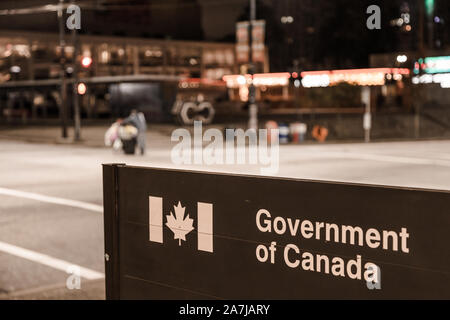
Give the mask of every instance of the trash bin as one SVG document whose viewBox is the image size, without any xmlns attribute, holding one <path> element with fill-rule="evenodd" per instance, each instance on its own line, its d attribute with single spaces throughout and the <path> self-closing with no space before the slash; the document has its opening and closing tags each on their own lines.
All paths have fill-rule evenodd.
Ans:
<svg viewBox="0 0 450 320">
<path fill-rule="evenodd" d="M 137 140 L 136 138 L 132 138 L 127 140 L 122 140 L 122 147 L 125 154 L 135 154 L 136 144 L 137 144 Z"/>
<path fill-rule="evenodd" d="M 290 129 L 292 140 L 292 142 L 296 143 L 300 143 L 304 141 L 305 139 L 306 134 L 307 130 L 307 125 L 304 123 L 300 123 L 296 122 L 298 123 L 293 123 L 290 125 Z"/>
<path fill-rule="evenodd" d="M 122 142 L 122 148 L 125 154 L 134 154 L 137 142 L 137 139 L 138 131 L 136 127 L 131 125 L 127 125 L 123 126 L 120 126 L 118 134 Z"/>
<path fill-rule="evenodd" d="M 287 144 L 289 141 L 289 133 L 290 133 L 288 124 L 280 123 L 279 126 L 279 140 L 280 144 Z"/>
</svg>

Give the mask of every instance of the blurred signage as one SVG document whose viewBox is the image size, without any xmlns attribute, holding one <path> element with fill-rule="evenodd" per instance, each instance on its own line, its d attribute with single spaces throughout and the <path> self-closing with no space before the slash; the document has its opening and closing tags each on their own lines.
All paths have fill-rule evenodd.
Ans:
<svg viewBox="0 0 450 320">
<path fill-rule="evenodd" d="M 300 180 L 272 177 L 224 174 L 119 165 L 103 165 L 106 292 L 108 299 L 396 299 L 450 299 L 450 252 L 447 245 L 450 241 L 449 224 L 450 193 L 445 191 Z"/>
<path fill-rule="evenodd" d="M 301 73 L 301 82 L 303 86 L 307 88 L 316 87 L 325 87 L 337 85 L 340 83 L 347 83 L 352 85 L 365 86 L 385 85 L 386 80 L 401 80 L 405 76 L 409 76 L 409 69 L 403 68 L 372 68 L 370 69 L 327 70 L 321 71 L 307 71 Z M 288 86 L 290 78 L 299 78 L 297 73 L 292 74 L 285 72 L 280 73 L 267 73 L 255 74 L 253 78 L 253 84 L 256 86 Z M 247 74 L 245 75 L 227 75 L 222 78 L 226 83 L 228 88 L 237 88 L 248 85 L 251 80 L 251 76 Z"/>
<path fill-rule="evenodd" d="M 252 36 L 252 58 L 253 62 L 259 62 L 263 63 L 265 59 L 265 20 L 257 20 L 253 21 Z M 237 42 L 236 47 L 237 55 L 237 62 L 243 64 L 249 62 L 249 23 L 250 22 L 246 21 L 236 23 L 236 38 Z"/>
<path fill-rule="evenodd" d="M 290 73 L 285 72 L 283 73 L 269 73 L 253 74 L 253 83 L 256 87 L 265 86 L 271 87 L 274 86 L 287 86 L 289 83 Z M 228 88 L 234 88 L 245 87 L 251 82 L 252 76 L 248 74 L 244 75 L 227 75 L 223 77 L 223 81 L 225 81 Z"/>
<path fill-rule="evenodd" d="M 368 69 L 359 69 L 337 70 L 313 71 L 302 72 L 301 74 L 302 80 L 301 80 L 303 87 L 324 87 L 333 86 L 342 83 L 347 83 L 352 85 L 365 86 L 378 86 L 386 84 L 386 79 L 391 80 L 401 80 L 405 76 L 409 75 L 409 69 L 403 68 L 370 68 Z"/>
<path fill-rule="evenodd" d="M 428 57 L 424 59 L 419 59 L 419 61 L 415 64 L 414 71 L 417 75 L 420 71 L 420 68 L 426 72 L 424 73 L 431 73 L 429 74 L 440 73 L 450 73 L 450 56 L 440 56 L 438 57 Z"/>
<path fill-rule="evenodd" d="M 441 88 L 450 88 L 450 73 L 438 73 L 436 74 L 424 74 L 420 76 L 416 76 L 412 78 L 412 83 L 415 84 L 440 84 Z"/>
</svg>

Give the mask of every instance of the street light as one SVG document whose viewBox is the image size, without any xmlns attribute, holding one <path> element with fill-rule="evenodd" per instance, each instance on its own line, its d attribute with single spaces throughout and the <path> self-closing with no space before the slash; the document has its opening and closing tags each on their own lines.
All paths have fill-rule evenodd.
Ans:
<svg viewBox="0 0 450 320">
<path fill-rule="evenodd" d="M 398 55 L 396 59 L 398 63 L 405 63 L 408 59 L 409 58 L 405 55 Z"/>
<path fill-rule="evenodd" d="M 92 58 L 87 56 L 83 57 L 81 61 L 81 65 L 85 68 L 89 68 L 91 66 L 92 62 Z"/>
<path fill-rule="evenodd" d="M 86 93 L 87 89 L 86 85 L 85 84 L 81 82 L 81 83 L 78 84 L 77 89 L 77 93 L 80 95 L 84 95 Z"/>
<path fill-rule="evenodd" d="M 282 16 L 281 19 L 281 23 L 286 24 L 290 24 L 294 22 L 294 18 L 291 16 Z"/>
</svg>

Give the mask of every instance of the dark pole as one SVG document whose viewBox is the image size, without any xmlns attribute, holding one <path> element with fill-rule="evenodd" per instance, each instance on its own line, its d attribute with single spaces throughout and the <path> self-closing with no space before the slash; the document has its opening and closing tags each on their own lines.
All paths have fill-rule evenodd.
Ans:
<svg viewBox="0 0 450 320">
<path fill-rule="evenodd" d="M 419 59 L 425 58 L 424 32 L 424 18 L 425 14 L 424 5 L 424 0 L 418 0 L 419 12 L 419 29 L 418 33 L 419 47 Z M 419 83 L 418 88 L 417 95 L 418 93 L 418 98 L 415 104 L 414 130 L 415 138 L 420 138 L 420 112 L 422 101 L 423 103 L 424 84 Z M 419 79 L 422 74 L 422 69 L 420 64 L 419 69 Z"/>
<path fill-rule="evenodd" d="M 433 19 L 434 11 L 432 12 L 427 12 L 427 22 L 428 40 L 428 48 L 430 51 L 433 50 L 434 46 L 434 26 Z"/>
<path fill-rule="evenodd" d="M 60 110 L 60 114 L 62 129 L 62 138 L 68 138 L 67 129 L 67 96 L 65 70 L 65 47 L 64 32 L 63 9 L 63 4 L 64 0 L 59 0 L 58 18 L 59 26 L 59 31 L 60 53 L 60 77 L 61 83 L 60 87 L 61 101 Z"/>
<path fill-rule="evenodd" d="M 72 31 L 72 39 L 74 48 L 73 59 L 73 74 L 74 78 L 73 87 L 73 97 L 74 119 L 74 137 L 76 141 L 80 140 L 81 123 L 80 118 L 80 109 L 79 102 L 78 85 L 79 81 L 78 68 L 78 61 L 77 61 L 79 53 L 79 45 L 76 27 Z M 74 1 L 71 2 L 74 3 Z"/>
<path fill-rule="evenodd" d="M 418 0 L 419 12 L 419 30 L 418 34 L 419 46 L 419 54 L 421 58 L 423 58 L 425 49 L 424 46 L 424 14 L 425 16 L 424 9 L 424 0 Z"/>
<path fill-rule="evenodd" d="M 250 11 L 249 28 L 248 33 L 249 31 L 249 73 L 252 78 L 252 80 L 249 86 L 249 122 L 248 127 L 251 129 L 258 130 L 258 120 L 257 116 L 258 108 L 256 102 L 256 96 L 255 87 L 253 83 L 253 76 L 255 72 L 254 68 L 253 55 L 253 50 L 252 46 L 253 42 L 253 33 L 252 35 L 253 28 L 253 24 L 256 19 L 256 0 L 250 0 Z"/>
</svg>

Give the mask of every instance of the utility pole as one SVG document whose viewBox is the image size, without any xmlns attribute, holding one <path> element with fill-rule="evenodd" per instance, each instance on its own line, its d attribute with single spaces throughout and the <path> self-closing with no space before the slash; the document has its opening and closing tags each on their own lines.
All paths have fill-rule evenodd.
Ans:
<svg viewBox="0 0 450 320">
<path fill-rule="evenodd" d="M 256 103 L 256 91 L 255 87 L 253 83 L 253 77 L 255 72 L 255 68 L 253 60 L 253 24 L 256 19 L 256 0 L 250 0 L 250 11 L 249 28 L 248 32 L 249 34 L 248 38 L 249 46 L 249 73 L 251 76 L 251 82 L 249 86 L 249 123 L 248 125 L 249 129 L 253 129 L 256 131 L 258 128 L 258 107 Z"/>
<path fill-rule="evenodd" d="M 77 30 L 73 28 L 72 33 L 72 39 L 74 47 L 73 60 L 73 74 L 74 78 L 73 85 L 73 102 L 72 100 L 74 111 L 74 137 L 76 141 L 80 141 L 80 126 L 81 128 L 80 119 L 80 108 L 79 101 L 78 86 L 79 82 L 78 67 L 78 63 L 77 59 L 79 55 L 79 44 L 77 34 Z"/>
<path fill-rule="evenodd" d="M 425 59 L 424 30 L 424 21 L 425 15 L 424 0 L 418 0 L 419 14 L 419 28 L 418 35 L 419 45 L 418 49 L 419 53 L 419 59 Z M 424 84 L 419 82 L 417 94 L 418 94 L 418 98 L 415 104 L 414 130 L 414 134 L 416 139 L 420 137 L 420 116 L 421 106 L 423 102 L 424 94 Z M 422 66 L 419 66 L 419 79 L 422 74 Z"/>
<path fill-rule="evenodd" d="M 428 38 L 428 46 L 429 50 L 433 50 L 434 44 L 434 32 L 433 27 L 434 29 L 433 21 L 433 17 L 431 16 L 427 16 L 427 20 Z"/>
<path fill-rule="evenodd" d="M 59 35 L 60 57 L 60 78 L 61 82 L 60 87 L 61 102 L 60 107 L 60 114 L 62 129 L 62 138 L 68 138 L 67 129 L 67 94 L 65 68 L 65 48 L 64 29 L 63 8 L 64 0 L 59 0 L 59 7 L 57 12 L 58 16 L 59 30 Z"/>
<path fill-rule="evenodd" d="M 370 142 L 371 136 L 372 121 L 371 106 L 371 90 L 369 86 L 364 86 L 361 90 L 361 101 L 364 106 L 365 110 L 363 117 L 363 119 L 364 139 L 366 143 Z"/>
<path fill-rule="evenodd" d="M 74 76 L 73 87 L 72 100 L 74 112 L 74 137 L 75 141 L 80 141 L 80 129 L 81 125 L 80 116 L 80 112 L 79 97 L 78 90 L 79 78 L 78 61 L 77 61 L 79 54 L 79 45 L 77 33 L 77 29 L 73 27 L 72 34 L 72 40 L 74 48 L 73 55 L 73 78 Z M 71 0 L 71 4 L 75 4 L 75 0 Z"/>
</svg>

